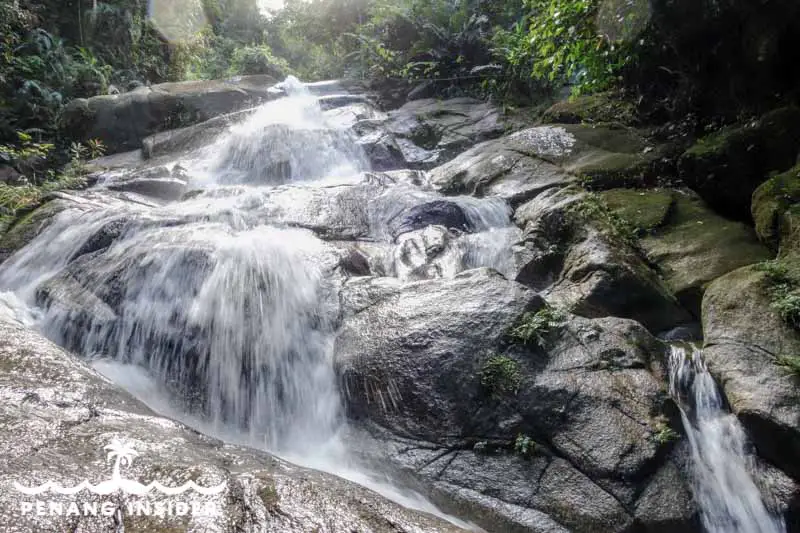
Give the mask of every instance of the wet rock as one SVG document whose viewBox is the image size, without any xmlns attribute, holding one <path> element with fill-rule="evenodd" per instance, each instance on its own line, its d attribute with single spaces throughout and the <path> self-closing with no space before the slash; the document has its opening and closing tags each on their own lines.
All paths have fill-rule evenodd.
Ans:
<svg viewBox="0 0 800 533">
<path fill-rule="evenodd" d="M 680 177 L 717 211 L 727 216 L 742 220 L 750 220 L 752 194 L 768 177 L 769 173 L 785 171 L 795 164 L 800 146 L 800 108 L 783 108 L 771 112 L 747 125 L 727 127 L 700 140 L 682 155 L 679 161 Z"/>
<path fill-rule="evenodd" d="M 797 378 L 780 360 L 800 353 L 800 333 L 785 322 L 771 304 L 768 291 L 771 283 L 766 273 L 753 265 L 735 271 L 717 280 L 710 285 L 703 300 L 703 323 L 706 347 L 704 353 L 709 367 L 723 389 L 732 409 L 744 424 L 760 455 L 790 474 L 796 479 L 800 479 L 800 469 L 793 458 L 800 454 L 800 389 L 797 384 Z"/>
<path fill-rule="evenodd" d="M 155 480 L 176 488 L 190 479 L 205 487 L 224 485 L 221 493 L 204 497 L 191 492 L 181 497 L 168 497 L 152 491 L 148 497 L 152 505 L 188 500 L 212 506 L 219 514 L 208 518 L 194 514 L 171 517 L 147 516 L 133 513 L 127 508 L 142 498 L 124 493 L 106 497 L 84 492 L 80 497 L 52 495 L 38 497 L 67 505 L 71 502 L 109 504 L 111 516 L 21 515 L 21 502 L 37 499 L 8 490 L 0 498 L 0 529 L 27 532 L 76 529 L 89 532 L 111 531 L 123 524 L 126 530 L 147 531 L 201 529 L 215 531 L 250 530 L 280 533 L 322 530 L 345 533 L 350 531 L 403 532 L 455 532 L 461 529 L 419 512 L 409 511 L 347 481 L 320 472 L 293 466 L 264 452 L 228 445 L 200 434 L 176 422 L 158 416 L 72 356 L 14 321 L 6 314 L 0 320 L 0 363 L 4 370 L 0 378 L 3 411 L 0 426 L 0 446 L 4 459 L 0 468 L 0 479 L 6 487 L 15 482 L 32 486 L 51 481 L 70 487 L 86 479 L 94 483 L 110 478 L 111 470 L 104 448 L 117 438 L 138 453 L 122 470 L 123 477 L 146 483 Z"/>
<path fill-rule="evenodd" d="M 427 169 L 451 159 L 473 143 L 497 137 L 503 134 L 504 129 L 499 110 L 491 104 L 469 98 L 454 98 L 446 100 L 423 99 L 411 101 L 398 109 L 388 113 L 388 118 L 381 120 L 367 120 L 356 124 L 354 129 L 360 138 L 359 142 L 364 148 L 377 170 L 388 170 L 402 168 Z"/>
<path fill-rule="evenodd" d="M 390 271 L 396 276 L 402 279 L 430 279 L 443 276 L 448 273 L 455 274 L 454 272 L 446 272 L 448 265 L 445 258 L 445 254 L 455 238 L 445 226 L 429 226 L 423 229 L 404 233 L 398 238 Z"/>
<path fill-rule="evenodd" d="M 415 206 L 401 213 L 389 222 L 389 230 L 393 239 L 397 239 L 400 235 L 430 226 L 437 225 L 449 229 L 461 231 L 470 231 L 472 226 L 463 210 L 458 204 L 445 200 L 439 200 Z"/>
<path fill-rule="evenodd" d="M 667 287 L 683 305 L 699 318 L 702 295 L 707 285 L 715 279 L 741 267 L 768 259 L 771 255 L 767 249 L 758 242 L 752 228 L 743 223 L 726 219 L 716 214 L 694 192 L 668 189 L 648 190 L 617 189 L 599 193 L 615 212 L 642 234 L 639 243 L 650 261 L 655 264 Z"/>
<path fill-rule="evenodd" d="M 237 112 L 215 117 L 195 125 L 174 129 L 153 134 L 143 139 L 142 144 L 142 153 L 145 160 L 169 154 L 179 154 L 197 149 L 212 142 L 216 138 L 227 130 L 231 125 L 243 120 L 253 113 L 254 109 L 247 109 Z"/>
<path fill-rule="evenodd" d="M 490 530 L 549 532 L 630 531 L 634 524 L 677 524 L 680 531 L 700 531 L 692 527 L 693 508 L 682 471 L 662 465 L 662 457 L 672 444 L 659 441 L 665 397 L 661 386 L 663 347 L 635 322 L 614 318 L 592 320 L 568 316 L 538 344 L 518 344 L 507 336 L 524 311 L 541 309 L 542 301 L 535 294 L 488 271 L 476 269 L 449 279 L 404 284 L 392 279 L 355 279 L 344 286 L 345 319 L 335 345 L 335 358 L 351 418 L 378 439 L 376 461 L 382 452 L 401 471 L 430 483 L 434 495 Z M 675 505 L 656 508 L 656 499 L 670 493 Z M 509 371 L 488 374 L 491 363 Z M 507 387 L 494 380 L 508 380 Z"/>
<path fill-rule="evenodd" d="M 525 231 L 523 239 L 516 248 L 517 268 L 517 280 L 539 291 L 550 303 L 565 307 L 580 315 L 590 317 L 616 316 L 638 320 L 655 333 L 691 321 L 691 315 L 681 306 L 634 246 L 626 228 L 619 227 L 596 197 L 577 188 L 550 189 L 517 209 L 514 220 Z"/>
<path fill-rule="evenodd" d="M 430 171 L 429 179 L 432 186 L 444 194 L 467 194 L 475 196 L 498 196 L 506 200 L 512 205 L 517 205 L 534 197 L 545 190 L 554 187 L 564 185 L 575 179 L 557 166 L 539 158 L 526 152 L 529 138 L 524 131 L 507 137 L 478 144 L 449 162 Z"/>
<path fill-rule="evenodd" d="M 134 193 L 158 200 L 169 201 L 179 200 L 184 195 L 188 188 L 189 178 L 181 167 L 177 166 L 172 169 L 161 167 L 147 168 L 130 174 L 124 175 L 119 179 L 115 179 L 104 184 L 108 190 Z"/>
<path fill-rule="evenodd" d="M 81 140 L 100 139 L 111 153 L 141 148 L 143 140 L 154 133 L 187 126 L 208 120 L 214 117 L 237 111 L 274 97 L 266 89 L 276 81 L 268 76 L 242 76 L 228 80 L 167 83 L 142 88 L 119 95 L 106 95 L 74 100 L 64 109 L 63 127 L 70 132 L 70 137 Z"/>
</svg>

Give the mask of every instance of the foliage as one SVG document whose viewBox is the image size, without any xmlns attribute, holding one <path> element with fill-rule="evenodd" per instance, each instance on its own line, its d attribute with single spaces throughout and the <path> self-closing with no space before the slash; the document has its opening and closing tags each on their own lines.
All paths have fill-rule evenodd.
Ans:
<svg viewBox="0 0 800 533">
<path fill-rule="evenodd" d="M 653 435 L 653 439 L 658 445 L 664 445 L 679 440 L 680 436 L 674 429 L 672 429 L 666 420 L 663 419 L 658 421 L 655 432 Z"/>
<path fill-rule="evenodd" d="M 16 217 L 19 213 L 27 211 L 40 204 L 46 195 L 52 192 L 69 189 L 81 189 L 87 184 L 85 167 L 81 164 L 69 164 L 60 175 L 50 170 L 46 179 L 39 184 L 28 184 L 17 186 L 0 183 L 0 214 L 4 214 L 10 218 Z"/>
<path fill-rule="evenodd" d="M 18 170 L 27 178 L 35 183 L 39 181 L 39 179 L 47 169 L 47 160 L 53 151 L 54 145 L 49 143 L 34 142 L 32 137 L 28 134 L 23 132 L 17 132 L 18 141 L 16 145 L 0 145 L 0 160 L 3 160 Z"/>
<path fill-rule="evenodd" d="M 571 83 L 575 94 L 605 90 L 620 80 L 620 71 L 633 61 L 635 52 L 630 40 L 614 40 L 598 28 L 597 20 L 601 15 L 601 3 L 596 0 L 527 0 L 526 4 L 531 11 L 528 18 L 527 39 L 517 39 L 518 47 L 510 51 L 509 60 L 512 64 L 527 61 L 531 61 L 531 76 L 536 79 L 558 84 Z M 623 14 L 627 18 L 636 18 L 636 10 Z M 613 4 L 621 2 L 603 2 L 602 7 Z"/>
<path fill-rule="evenodd" d="M 800 332 L 800 282 L 797 273 L 792 271 L 785 262 L 778 260 L 762 262 L 756 267 L 765 274 L 768 284 L 767 290 L 770 297 L 772 307 L 788 325 Z"/>
<path fill-rule="evenodd" d="M 796 376 L 800 377 L 800 356 L 793 355 L 782 354 L 778 356 L 776 361 L 778 365 L 783 367 L 790 373 Z"/>
<path fill-rule="evenodd" d="M 636 227 L 608 206 L 605 200 L 599 195 L 589 191 L 580 201 L 575 204 L 575 208 L 581 215 L 590 220 L 601 223 L 612 233 L 634 248 L 639 248 L 638 232 Z"/>
<path fill-rule="evenodd" d="M 519 434 L 514 443 L 514 449 L 515 453 L 522 457 L 527 458 L 535 454 L 538 447 L 538 445 L 530 436 L 523 434 Z"/>
<path fill-rule="evenodd" d="M 524 344 L 532 344 L 540 347 L 544 345 L 549 334 L 562 326 L 566 318 L 565 313 L 558 309 L 547 306 L 534 313 L 525 313 L 518 322 L 510 331 L 509 335 L 512 340 Z"/>
<path fill-rule="evenodd" d="M 494 355 L 485 362 L 479 374 L 481 385 L 491 398 L 498 400 L 505 396 L 517 394 L 522 378 L 518 363 L 514 360 L 507 356 L 501 355 Z"/>
</svg>

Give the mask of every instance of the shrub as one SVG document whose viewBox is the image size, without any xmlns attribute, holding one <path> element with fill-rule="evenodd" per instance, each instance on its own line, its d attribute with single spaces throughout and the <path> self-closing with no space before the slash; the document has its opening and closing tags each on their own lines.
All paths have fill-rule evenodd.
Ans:
<svg viewBox="0 0 800 533">
<path fill-rule="evenodd" d="M 566 317 L 565 313 L 561 310 L 550 307 L 545 307 L 535 313 L 525 313 L 514 327 L 510 331 L 509 335 L 512 340 L 524 344 L 533 344 L 539 346 L 543 346 L 548 335 L 562 326 Z"/>
<path fill-rule="evenodd" d="M 518 363 L 514 360 L 504 355 L 496 355 L 489 358 L 484 364 L 480 372 L 480 382 L 485 391 L 494 399 L 498 400 L 505 396 L 517 394 L 522 379 Z"/>
<path fill-rule="evenodd" d="M 529 458 L 537 452 L 538 445 L 532 438 L 524 434 L 519 434 L 514 442 L 514 452 L 524 458 Z"/>
<path fill-rule="evenodd" d="M 766 274 L 767 286 L 767 291 L 770 298 L 772 307 L 788 325 L 800 332 L 800 284 L 797 273 L 792 271 L 787 264 L 779 260 L 762 262 L 756 268 Z"/>
</svg>

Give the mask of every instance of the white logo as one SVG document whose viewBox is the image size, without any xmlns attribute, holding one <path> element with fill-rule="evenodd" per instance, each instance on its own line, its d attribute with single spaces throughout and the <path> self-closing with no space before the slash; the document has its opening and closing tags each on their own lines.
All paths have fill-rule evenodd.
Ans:
<svg viewBox="0 0 800 533">
<path fill-rule="evenodd" d="M 63 487 L 55 482 L 49 481 L 37 487 L 29 487 L 22 485 L 15 481 L 13 485 L 16 490 L 27 495 L 35 496 L 51 491 L 58 494 L 67 495 L 76 494 L 84 490 L 100 495 L 107 495 L 120 491 L 129 494 L 140 496 L 145 495 L 154 490 L 170 496 L 182 494 L 191 490 L 206 496 L 220 494 L 225 490 L 227 483 L 223 482 L 216 486 L 207 488 L 198 485 L 193 481 L 189 481 L 178 487 L 168 487 L 157 481 L 144 485 L 136 481 L 123 478 L 121 472 L 121 466 L 130 466 L 134 458 L 140 455 L 132 448 L 115 438 L 110 444 L 104 447 L 107 452 L 107 461 L 114 460 L 112 478 L 93 486 L 87 479 L 73 487 Z"/>
</svg>

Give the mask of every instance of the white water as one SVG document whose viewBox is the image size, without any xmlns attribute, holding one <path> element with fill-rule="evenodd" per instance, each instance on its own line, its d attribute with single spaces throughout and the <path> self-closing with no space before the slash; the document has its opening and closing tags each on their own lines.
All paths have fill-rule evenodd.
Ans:
<svg viewBox="0 0 800 533">
<path fill-rule="evenodd" d="M 751 451 L 743 428 L 736 417 L 727 410 L 714 380 L 706 367 L 701 351 L 676 345 L 672 347 L 670 366 L 670 392 L 681 407 L 681 413 L 691 449 L 694 469 L 693 476 L 695 496 L 700 507 L 703 524 L 708 533 L 785 533 L 786 529 L 783 519 L 772 515 L 767 509 L 751 474 L 754 470 Z"/>
<path fill-rule="evenodd" d="M 290 79 L 291 96 L 265 105 L 207 148 L 180 162 L 203 192 L 189 200 L 163 205 L 122 201 L 100 188 L 82 195 L 87 200 L 63 212 L 30 244 L 0 266 L 0 291 L 14 291 L 7 309 L 37 325 L 48 337 L 93 361 L 96 368 L 156 410 L 225 440 L 262 448 L 301 464 L 328 471 L 363 484 L 407 506 L 445 516 L 418 494 L 395 487 L 385 476 L 364 471 L 350 457 L 352 443 L 341 440 L 344 421 L 332 363 L 332 348 L 339 308 L 337 288 L 343 282 L 336 270 L 341 251 L 296 220 L 311 209 L 323 227 L 332 214 L 361 210 L 367 234 L 362 237 L 382 249 L 372 258 L 389 276 L 412 277 L 396 260 L 401 243 L 392 243 L 387 227 L 405 209 L 442 198 L 402 173 L 367 176 L 368 162 L 345 128 L 329 124 L 316 99 Z M 451 245 L 435 258 L 437 275 L 451 276 L 467 268 L 490 265 L 502 271 L 509 270 L 510 244 L 519 234 L 510 228 L 509 209 L 502 201 L 452 198 L 463 211 L 473 231 L 446 236 Z M 81 251 L 98 233 L 116 223 L 123 227 L 110 246 L 93 255 Z M 376 192 L 360 205 L 328 200 L 347 186 L 372 187 Z"/>
</svg>

